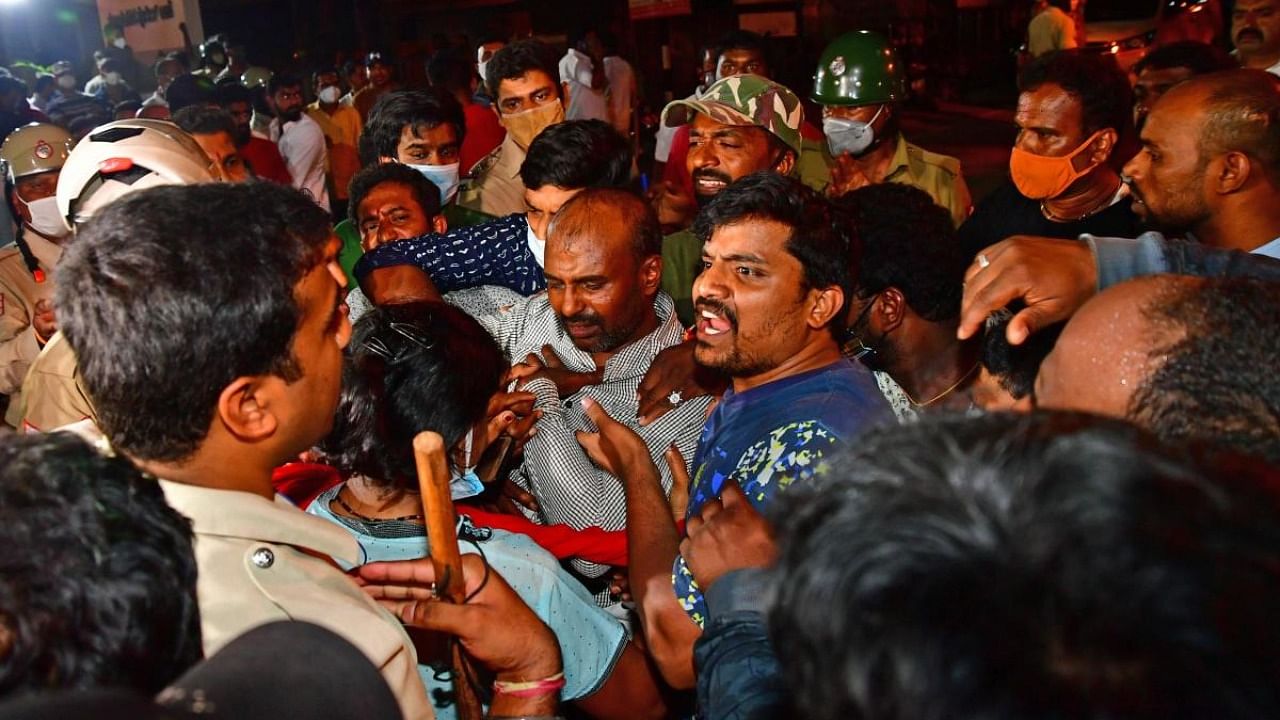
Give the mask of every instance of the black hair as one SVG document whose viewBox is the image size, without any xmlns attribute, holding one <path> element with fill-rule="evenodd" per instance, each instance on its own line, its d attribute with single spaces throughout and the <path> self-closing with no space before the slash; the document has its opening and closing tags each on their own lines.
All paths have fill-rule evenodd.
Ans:
<svg viewBox="0 0 1280 720">
<path fill-rule="evenodd" d="M 187 107 L 173 114 L 172 121 L 189 134 L 209 135 L 224 132 L 231 138 L 236 138 L 236 129 L 234 121 L 227 110 L 217 107 L 211 107 L 200 105 Z"/>
<path fill-rule="evenodd" d="M 121 67 L 121 63 L 114 58 L 110 57 L 104 58 L 99 66 L 99 72 L 104 73 L 114 71 L 120 71 Z"/>
<path fill-rule="evenodd" d="M 313 72 L 311 77 L 313 86 L 319 80 L 320 76 L 327 74 L 333 74 L 338 75 L 341 80 L 341 76 L 337 68 L 332 65 L 325 65 L 318 68 Z"/>
<path fill-rule="evenodd" d="M 1280 333 L 1276 333 L 1276 319 L 1280 317 L 1280 284 L 1245 278 L 1219 278 L 1169 284 L 1141 309 L 1147 319 L 1161 336 L 1171 338 L 1150 348 L 1148 357 L 1162 359 L 1133 394 L 1126 416 L 1170 443 L 1197 441 L 1217 444 L 1280 464 L 1280 380 L 1267 358 L 1280 357 Z"/>
<path fill-rule="evenodd" d="M 485 84 L 490 93 L 496 97 L 500 83 L 504 80 L 518 79 L 527 73 L 536 70 L 545 73 L 552 81 L 556 88 L 558 94 L 562 94 L 559 80 L 558 59 L 550 46 L 533 39 L 524 39 L 508 45 L 496 52 L 486 66 Z"/>
<path fill-rule="evenodd" d="M 209 104 L 213 102 L 215 90 L 213 82 L 206 77 L 185 73 L 176 77 L 165 90 L 165 99 L 173 114 L 188 106 Z"/>
<path fill-rule="evenodd" d="M 795 718 L 893 720 L 916 718 L 1189 720 L 1208 717 L 1237 720 L 1280 715 L 1280 626 L 1274 620 L 1280 597 L 1280 510 L 1273 488 L 1275 474 L 1259 465 L 1162 448 L 1128 424 L 1066 413 L 934 419 L 866 434 L 852 453 L 831 459 L 813 483 L 793 486 L 769 509 L 780 539 L 780 555 L 770 582 L 769 636 L 799 707 Z"/>
<path fill-rule="evenodd" d="M 33 90 L 36 93 L 44 91 L 52 86 L 56 85 L 56 80 L 52 75 L 45 73 L 37 74 L 34 85 Z"/>
<path fill-rule="evenodd" d="M 222 108 L 227 109 L 231 104 L 238 103 L 245 103 L 252 106 L 254 102 L 253 93 L 239 82 L 223 85 L 219 85 L 216 89 L 214 95 L 214 102 Z"/>
<path fill-rule="evenodd" d="M 746 221 L 763 220 L 776 222 L 791 228 L 785 249 L 802 265 L 804 289 L 838 287 L 843 291 L 846 304 L 852 296 L 852 278 L 857 271 L 848 260 L 859 255 L 855 230 L 846 213 L 832 204 L 820 194 L 796 180 L 768 171 L 761 171 L 741 178 L 720 191 L 696 216 L 692 228 L 694 234 L 704 245 L 718 228 Z M 843 307 L 831 322 L 831 331 L 836 334 L 843 328 Z"/>
<path fill-rule="evenodd" d="M 352 178 L 349 185 L 348 217 L 358 231 L 360 227 L 359 208 L 366 196 L 376 187 L 385 183 L 397 183 L 409 188 L 425 215 L 430 218 L 441 213 L 441 200 L 439 188 L 416 170 L 400 163 L 392 162 L 369 165 L 357 172 Z"/>
<path fill-rule="evenodd" d="M 1006 331 L 1013 314 L 1025 307 L 1021 302 L 1015 302 L 1006 310 L 988 320 L 982 339 L 981 362 L 1002 388 L 1014 399 L 1021 399 L 1033 394 L 1035 381 L 1043 361 L 1053 349 L 1066 323 L 1061 322 L 1040 329 L 1028 336 L 1021 345 L 1011 345 L 1007 340 Z"/>
<path fill-rule="evenodd" d="M 451 93 L 460 92 L 471 93 L 471 83 L 476 74 L 476 66 L 463 50 L 455 48 L 439 50 L 426 65 L 426 72 L 428 80 L 433 87 L 438 87 Z"/>
<path fill-rule="evenodd" d="M 1156 46 L 1134 64 L 1131 70 L 1136 76 L 1145 70 L 1162 70 L 1176 68 L 1185 68 L 1191 71 L 1193 75 L 1200 75 L 1239 67 L 1239 63 L 1218 46 L 1190 40 Z"/>
<path fill-rule="evenodd" d="M 1055 84 L 1080 101 L 1082 109 L 1082 129 L 1086 136 L 1105 128 L 1114 129 L 1121 140 L 1130 137 L 1132 129 L 1132 90 L 1127 77 L 1111 54 L 1098 54 L 1075 51 L 1060 51 L 1047 54 L 1032 61 L 1021 73 L 1018 80 L 1018 88 L 1021 93 L 1030 92 L 1046 84 Z"/>
<path fill-rule="evenodd" d="M 711 48 L 714 55 L 714 60 L 718 65 L 720 58 L 727 50 L 745 50 L 754 51 L 760 54 L 768 68 L 773 68 L 770 44 L 766 37 L 751 31 L 738 29 L 732 30 L 721 36 L 717 43 Z"/>
<path fill-rule="evenodd" d="M 430 430 L 441 434 L 447 449 L 456 446 L 470 428 L 485 417 L 490 397 L 500 389 L 501 380 L 510 364 L 492 336 L 465 312 L 439 302 L 413 302 L 378 306 L 361 317 L 354 327 L 348 362 L 344 370 L 342 394 L 332 432 L 317 448 L 322 459 L 346 474 L 360 474 L 381 485 L 398 489 L 417 490 L 412 441 L 419 432 Z"/>
<path fill-rule="evenodd" d="M 127 687 L 149 695 L 158 692 L 201 658 L 201 632 L 196 591 L 197 570 L 189 521 L 167 505 L 161 487 L 124 459 L 104 456 L 72 433 L 26 434 L 0 432 L 0 542 L 7 550 L 0 554 L 0 698 L 31 692 L 112 686 Z"/>
<path fill-rule="evenodd" d="M 302 317 L 294 287 L 321 259 L 332 229 L 328 214 L 298 190 L 266 181 L 241 184 L 215 183 L 140 189 L 106 207 L 80 227 L 77 238 L 66 250 L 56 272 L 56 299 L 60 328 L 76 352 L 82 378 L 102 426 L 115 447 L 140 460 L 179 461 L 191 456 L 206 438 L 221 391 L 238 377 L 273 374 L 291 382 L 302 377 L 290 347 Z"/>
<path fill-rule="evenodd" d="M 163 72 L 166 65 L 177 65 L 178 71 L 175 75 L 186 72 L 186 66 L 182 60 L 172 55 L 166 55 L 158 58 L 154 63 L 152 67 L 153 75 L 158 78 Z"/>
<path fill-rule="evenodd" d="M 267 91 L 269 95 L 274 95 L 281 90 L 295 87 L 302 88 L 304 83 L 300 77 L 291 73 L 282 72 L 274 74 L 270 77 L 267 83 Z"/>
<path fill-rule="evenodd" d="M 123 112 L 129 112 L 131 117 L 143 106 L 140 100 L 124 100 L 114 105 L 112 109 L 113 118 Z"/>
<path fill-rule="evenodd" d="M 556 213 L 548 229 L 548 235 L 567 235 L 575 237 L 598 237 L 600 221 L 614 223 L 613 212 L 620 216 L 617 220 L 619 225 L 630 229 L 631 251 L 638 262 L 661 253 L 663 236 L 661 226 L 651 205 L 632 192 L 619 188 L 597 187 L 584 190 L 568 200 Z"/>
<path fill-rule="evenodd" d="M 404 127 L 411 127 L 415 135 L 446 123 L 453 126 L 459 143 L 463 141 L 466 129 L 464 111 L 456 99 L 449 93 L 439 88 L 430 88 L 422 90 L 406 90 L 386 92 L 378 98 L 371 110 L 359 141 L 362 165 L 377 163 L 380 157 L 395 158 Z"/>
<path fill-rule="evenodd" d="M 857 296 L 866 297 L 892 287 L 900 290 L 911 309 L 925 320 L 936 322 L 957 318 L 960 312 L 965 272 L 969 262 L 958 241 L 950 212 L 933 201 L 932 197 L 918 188 L 900 183 L 878 183 L 846 194 L 834 202 L 849 212 L 861 240 L 861 260 L 854 283 Z"/>
<path fill-rule="evenodd" d="M 1070 13 L 1071 9 L 1071 0 L 1047 0 L 1047 4 L 1063 11 L 1063 12 Z"/>
<path fill-rule="evenodd" d="M 535 189 L 550 186 L 572 189 L 591 187 L 625 187 L 630 181 L 632 154 L 630 143 L 611 125 L 603 121 L 591 119 L 567 121 L 551 125 L 538 134 L 531 143 L 520 169 L 521 180 L 526 188 Z"/>
</svg>

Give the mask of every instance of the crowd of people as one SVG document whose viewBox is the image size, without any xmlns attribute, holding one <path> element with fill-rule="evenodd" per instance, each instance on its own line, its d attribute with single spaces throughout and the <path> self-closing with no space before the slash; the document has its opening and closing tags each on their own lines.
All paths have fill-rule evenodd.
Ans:
<svg viewBox="0 0 1280 720">
<path fill-rule="evenodd" d="M 109 711 L 140 717 L 474 718 L 473 693 L 489 718 L 1260 718 L 1280 713 L 1280 382 L 1266 367 L 1280 352 L 1280 16 L 1276 0 L 1237 0 L 1231 35 L 1238 53 L 1187 41 L 1154 48 L 1128 74 L 1105 52 L 1046 50 L 1021 71 L 1008 178 L 975 204 L 959 161 L 913 144 L 902 130 L 909 82 L 890 40 L 868 29 L 841 34 L 815 59 L 812 86 L 792 89 L 774 80 L 769 38 L 736 30 L 708 49 L 696 93 L 667 103 L 652 156 L 637 144 L 637 79 L 612 36 L 593 30 L 572 35 L 563 54 L 535 39 L 492 39 L 435 53 L 422 88 L 401 81 L 387 53 L 301 75 L 250 65 L 244 47 L 224 35 L 154 62 L 154 93 L 141 99 L 140 67 L 115 27 L 83 92 L 69 61 L 30 78 L 0 76 L 0 163 L 12 241 L 0 249 L 0 392 L 7 401 L 0 446 L 0 710 L 5 717 L 69 717 Z M 456 523 L 441 522 L 421 493 L 422 433 L 440 437 Z M 457 537 L 462 578 L 444 573 L 431 556 Z"/>
</svg>

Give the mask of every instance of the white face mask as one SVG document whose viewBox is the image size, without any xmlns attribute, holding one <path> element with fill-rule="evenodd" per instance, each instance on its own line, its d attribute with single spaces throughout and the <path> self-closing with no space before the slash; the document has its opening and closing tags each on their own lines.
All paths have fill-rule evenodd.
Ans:
<svg viewBox="0 0 1280 720">
<path fill-rule="evenodd" d="M 121 74 L 118 72 L 109 72 L 104 75 L 105 84 L 113 86 L 119 85 L 121 81 Z"/>
<path fill-rule="evenodd" d="M 528 245 L 537 262 L 540 267 L 545 267 L 545 242 L 537 237 L 530 224 L 527 229 L 527 239 Z"/>
<path fill-rule="evenodd" d="M 126 46 L 126 41 L 124 37 L 119 37 L 114 40 L 112 44 L 119 49 L 124 49 Z"/>
<path fill-rule="evenodd" d="M 66 89 L 72 89 L 76 87 L 77 83 L 74 75 L 65 74 L 58 77 L 56 81 L 59 87 Z"/>
<path fill-rule="evenodd" d="M 59 212 L 56 201 L 56 197 L 51 196 L 29 202 L 19 199 L 26 206 L 31 217 L 28 227 L 43 236 L 53 239 L 61 239 L 69 235 L 70 231 Z"/>
<path fill-rule="evenodd" d="M 833 117 L 823 119 L 823 132 L 826 137 L 829 150 L 833 156 L 847 154 L 858 156 L 865 152 L 874 142 L 875 136 L 872 126 L 885 108 L 882 104 L 869 122 Z"/>
<path fill-rule="evenodd" d="M 460 162 L 445 165 L 430 165 L 406 164 L 417 171 L 439 188 L 442 206 L 446 204 L 452 200 L 460 183 Z"/>
<path fill-rule="evenodd" d="M 323 87 L 318 94 L 320 102 L 327 105 L 331 105 L 337 103 L 340 97 L 340 89 L 336 86 L 331 85 Z"/>
</svg>

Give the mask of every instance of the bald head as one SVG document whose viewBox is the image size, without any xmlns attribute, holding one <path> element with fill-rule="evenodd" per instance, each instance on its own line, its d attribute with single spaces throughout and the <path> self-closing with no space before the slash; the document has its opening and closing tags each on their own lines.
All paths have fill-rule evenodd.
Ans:
<svg viewBox="0 0 1280 720">
<path fill-rule="evenodd" d="M 638 262 L 661 253 L 662 234 L 660 225 L 650 205 L 638 196 L 628 191 L 611 188 L 589 188 L 576 195 L 562 206 L 553 219 L 548 229 L 548 245 L 587 241 L 595 244 L 608 243 L 611 249 L 630 253 Z"/>
<path fill-rule="evenodd" d="M 1119 284 L 1102 292 L 1084 305 L 1068 322 L 1054 347 L 1042 364 L 1036 380 L 1036 400 L 1038 406 L 1053 409 L 1076 410 L 1120 418 L 1126 417 L 1131 397 L 1152 371 L 1150 349 L 1163 339 L 1152 325 L 1144 308 L 1171 288 L 1183 283 L 1197 283 L 1196 279 L 1174 276 L 1154 276 Z"/>
<path fill-rule="evenodd" d="M 1227 447 L 1280 463 L 1280 377 L 1274 372 L 1272 359 L 1280 356 L 1280 333 L 1275 332 L 1280 313 L 1280 284 L 1241 278 L 1204 279 L 1179 276 L 1156 276 L 1123 283 L 1105 291 L 1086 304 L 1069 322 L 1037 377 L 1037 402 L 1041 407 L 1078 410 L 1128 419 L 1169 442 L 1199 442 Z"/>
<path fill-rule="evenodd" d="M 1229 152 L 1239 152 L 1247 155 L 1274 184 L 1280 184 L 1280 87 L 1275 76 L 1263 70 L 1237 69 L 1194 77 L 1175 86 L 1160 100 L 1161 105 L 1168 99 L 1188 110 L 1194 109 L 1202 119 L 1199 136 L 1202 163 L 1209 158 Z"/>
<path fill-rule="evenodd" d="M 654 301 L 661 277 L 661 229 L 651 207 L 635 194 L 615 189 L 587 188 L 562 206 L 549 225 L 545 259 L 548 298 L 564 329 L 580 349 L 595 354 L 610 353 L 658 327 Z"/>
</svg>

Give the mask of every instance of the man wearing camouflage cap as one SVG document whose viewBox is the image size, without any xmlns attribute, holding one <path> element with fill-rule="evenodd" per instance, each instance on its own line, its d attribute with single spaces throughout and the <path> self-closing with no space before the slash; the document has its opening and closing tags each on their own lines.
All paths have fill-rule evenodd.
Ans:
<svg viewBox="0 0 1280 720">
<path fill-rule="evenodd" d="M 868 185 L 892 181 L 924 189 L 938 204 L 949 209 L 957 228 L 969 215 L 972 201 L 957 159 L 925 150 L 906 141 L 899 129 L 899 106 L 906 96 L 905 69 L 885 36 L 869 31 L 854 31 L 837 38 L 824 50 L 816 71 L 811 99 L 822 106 L 825 146 L 820 158 L 804 158 L 802 170 L 807 177 L 823 174 L 829 179 L 823 188 L 828 196 L 836 197 Z M 825 167 L 816 166 L 819 159 Z"/>
<path fill-rule="evenodd" d="M 6 202 L 18 224 L 14 244 L 0 251 L 0 395 L 9 395 L 11 405 L 21 402 L 18 394 L 23 378 L 43 346 L 57 329 L 52 305 L 53 293 L 52 271 L 61 254 L 61 244 L 70 231 L 60 217 L 54 196 L 58 178 L 71 148 L 71 137 L 65 130 L 52 124 L 33 123 L 15 130 L 0 146 L 0 165 Z"/>
<path fill-rule="evenodd" d="M 721 79 L 695 98 L 673 101 L 664 110 L 662 123 L 672 126 L 690 123 L 690 144 L 688 163 L 697 204 L 702 208 L 723 189 L 738 179 L 755 172 L 768 171 L 787 176 L 795 174 L 801 150 L 801 125 L 805 114 L 799 98 L 784 86 L 757 75 L 736 75 Z M 692 284 L 700 270 L 702 244 L 690 229 L 685 229 L 664 238 L 662 289 L 675 300 L 678 315 L 685 327 L 693 324 Z"/>
</svg>

